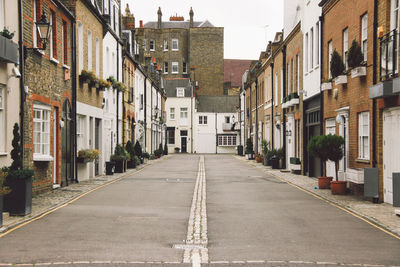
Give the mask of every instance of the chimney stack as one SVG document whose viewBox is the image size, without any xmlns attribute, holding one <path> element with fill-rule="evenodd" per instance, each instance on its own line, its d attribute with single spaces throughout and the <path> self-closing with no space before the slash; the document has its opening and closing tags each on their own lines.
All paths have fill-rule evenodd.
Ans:
<svg viewBox="0 0 400 267">
<path fill-rule="evenodd" d="M 194 27 L 193 26 L 193 17 L 194 13 L 192 9 L 192 8 L 191 6 L 189 14 L 190 16 L 190 28 Z"/>
<path fill-rule="evenodd" d="M 129 6 L 127 3 L 125 11 L 125 15 L 122 15 L 122 19 L 123 27 L 124 30 L 134 30 L 135 28 L 135 19 L 132 13 L 130 11 Z"/>
<path fill-rule="evenodd" d="M 143 20 L 141 20 L 139 21 L 140 25 L 140 28 L 143 28 Z"/>
<path fill-rule="evenodd" d="M 161 29 L 162 23 L 162 14 L 160 6 L 157 13 L 158 15 L 158 29 Z"/>
</svg>

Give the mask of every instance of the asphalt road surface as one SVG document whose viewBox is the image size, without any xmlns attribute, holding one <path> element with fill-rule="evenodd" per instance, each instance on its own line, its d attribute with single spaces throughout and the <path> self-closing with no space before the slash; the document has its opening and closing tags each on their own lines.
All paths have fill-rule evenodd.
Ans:
<svg viewBox="0 0 400 267">
<path fill-rule="evenodd" d="M 286 266 L 330 266 L 359 264 L 372 265 L 400 266 L 400 240 L 393 237 L 349 214 L 288 184 L 269 176 L 229 155 L 173 155 L 150 166 L 131 176 L 93 192 L 66 206 L 38 220 L 32 222 L 0 238 L 0 263 L 68 266 L 201 266 Z M 205 168 L 205 177 L 199 174 L 200 165 Z"/>
</svg>

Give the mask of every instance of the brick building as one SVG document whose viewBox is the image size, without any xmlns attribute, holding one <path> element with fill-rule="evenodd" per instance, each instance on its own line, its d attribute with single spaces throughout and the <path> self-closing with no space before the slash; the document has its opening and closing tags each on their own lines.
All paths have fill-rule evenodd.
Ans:
<svg viewBox="0 0 400 267">
<path fill-rule="evenodd" d="M 364 175 L 364 168 L 372 167 L 375 155 L 372 142 L 373 130 L 373 104 L 369 97 L 369 89 L 373 82 L 373 63 L 374 31 L 373 27 L 374 9 L 374 0 L 345 1 L 341 0 L 324 1 L 320 2 L 323 12 L 324 22 L 322 27 L 323 35 L 322 45 L 323 57 L 322 80 L 329 80 L 330 76 L 330 64 L 332 52 L 336 50 L 341 55 L 346 68 L 345 73 L 333 79 L 331 89 L 323 92 L 323 115 L 325 132 L 339 135 L 345 138 L 345 156 L 340 162 L 338 179 L 348 181 L 350 188 L 353 192 L 363 194 Z M 354 39 L 359 43 L 363 52 L 365 64 L 359 68 L 349 69 L 347 61 L 350 47 Z M 334 173 L 330 172 L 328 167 L 328 175 L 334 176 Z M 352 10 L 351 14 L 347 10 Z"/>
<path fill-rule="evenodd" d="M 244 72 L 248 69 L 252 61 L 251 60 L 229 59 L 224 59 L 224 95 L 238 95 L 240 90 L 240 88 L 242 85 L 242 76 Z"/>
<path fill-rule="evenodd" d="M 58 0 L 50 1 L 37 0 L 31 1 L 23 0 L 23 43 L 26 48 L 24 55 L 24 77 L 26 92 L 26 100 L 24 108 L 24 165 L 34 170 L 33 191 L 37 192 L 50 189 L 54 186 L 65 185 L 74 179 L 74 168 L 73 137 L 73 98 L 74 94 L 73 87 L 74 68 L 73 61 L 73 31 L 75 23 L 74 15 Z M 35 22 L 41 19 L 44 12 L 51 23 L 51 31 L 46 48 L 38 34 Z"/>
<path fill-rule="evenodd" d="M 152 68 L 160 69 L 164 78 L 190 78 L 196 82 L 196 95 L 223 95 L 224 69 L 224 61 L 223 57 L 224 47 L 224 29 L 221 27 L 216 27 L 208 21 L 194 21 L 194 12 L 190 9 L 190 21 L 185 21 L 183 17 L 174 16 L 167 22 L 163 22 L 161 9 L 159 7 L 158 14 L 158 20 L 154 22 L 147 22 L 144 26 L 141 22 L 135 33 L 137 57 L 138 61 L 148 70 Z"/>
</svg>

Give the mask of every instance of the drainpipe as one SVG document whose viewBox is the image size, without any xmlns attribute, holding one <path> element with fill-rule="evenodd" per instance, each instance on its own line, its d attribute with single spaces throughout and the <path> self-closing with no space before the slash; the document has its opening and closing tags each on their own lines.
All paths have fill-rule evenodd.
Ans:
<svg viewBox="0 0 400 267">
<path fill-rule="evenodd" d="M 374 35 L 373 42 L 373 84 L 375 85 L 377 82 L 377 40 L 376 35 L 377 37 L 378 19 L 378 0 L 374 0 L 374 18 L 373 37 Z M 377 120 L 376 115 L 377 117 L 376 110 L 376 98 L 372 99 L 372 126 L 373 128 L 372 133 L 373 137 L 372 144 L 372 167 L 376 167 L 377 166 L 376 147 L 376 124 Z"/>
<path fill-rule="evenodd" d="M 191 84 L 191 153 L 193 153 L 193 87 Z"/>
<path fill-rule="evenodd" d="M 144 108 L 144 151 L 148 152 L 147 151 L 147 87 L 147 83 L 146 82 L 147 78 L 145 75 L 144 84 L 144 98 L 143 102 Z"/>
<path fill-rule="evenodd" d="M 150 154 L 153 153 L 153 144 L 154 140 L 153 135 L 153 105 L 152 107 L 153 103 L 153 95 L 152 93 L 154 84 L 153 83 L 152 81 L 151 86 L 152 84 L 150 91 L 150 100 L 151 116 L 151 137 L 150 141 L 151 139 L 150 148 Z"/>
<path fill-rule="evenodd" d="M 117 137 L 116 144 L 119 144 L 119 93 L 117 89 L 116 113 L 116 133 Z M 116 66 L 117 70 L 117 81 L 119 81 L 119 44 L 117 41 L 117 62 Z"/>
<path fill-rule="evenodd" d="M 71 61 L 72 67 L 71 65 L 72 71 L 72 114 L 74 123 L 73 124 L 73 130 L 76 134 L 77 127 L 76 123 L 77 119 L 77 74 L 76 53 L 76 33 L 75 31 L 76 23 L 74 20 L 72 23 L 71 37 L 72 41 L 72 63 Z M 73 162 L 75 175 L 75 182 L 77 183 L 79 182 L 78 177 L 77 165 L 76 161 L 77 155 L 77 135 L 75 134 L 74 133 L 73 138 L 73 156 L 74 160 Z M 66 179 L 67 181 L 67 186 L 68 184 L 68 179 Z"/>
<path fill-rule="evenodd" d="M 256 149 L 257 153 L 259 153 L 258 148 L 258 122 L 259 124 L 258 119 L 258 79 L 256 76 L 255 83 L 255 90 L 256 94 L 255 99 L 256 97 L 255 104 L 255 112 L 256 117 L 255 126 L 255 143 L 254 145 Z"/>
<path fill-rule="evenodd" d="M 18 43 L 19 47 L 19 57 L 20 69 L 19 69 L 21 74 L 20 81 L 20 115 L 20 140 L 21 144 L 22 168 L 24 168 L 24 107 L 25 101 L 24 78 L 24 54 L 23 39 L 23 35 L 22 4 L 22 0 L 18 0 L 18 19 L 19 27 L 18 31 L 19 31 L 18 37 L 19 39 Z"/>
<path fill-rule="evenodd" d="M 323 53 L 323 39 L 324 33 L 323 28 L 324 22 L 324 18 L 323 14 L 319 17 L 320 25 L 320 56 L 320 66 L 323 66 L 323 58 L 324 60 Z M 324 102 L 323 93 L 320 88 L 320 135 L 322 135 L 324 133 L 323 128 L 323 112 L 324 108 L 323 104 Z M 322 82 L 323 76 L 323 71 L 321 68 L 320 75 L 320 82 Z"/>
<path fill-rule="evenodd" d="M 271 95 L 272 99 L 271 114 L 270 122 L 271 136 L 271 140 L 270 145 L 271 149 L 274 148 L 274 118 L 274 104 L 275 106 L 274 99 L 274 63 L 272 63 L 270 64 L 271 70 L 271 91 L 272 91 Z"/>
<path fill-rule="evenodd" d="M 122 113 L 123 111 L 122 118 L 122 144 L 126 143 L 125 142 L 125 110 L 124 106 L 125 100 L 125 92 L 123 92 L 122 95 Z M 125 81 L 125 77 L 124 66 L 126 58 L 126 57 L 124 54 L 122 57 L 122 80 L 123 84 Z M 130 89 L 128 88 L 127 88 L 128 90 Z"/>
<path fill-rule="evenodd" d="M 215 123 L 216 139 L 216 150 L 215 154 L 218 154 L 218 134 L 217 119 L 217 113 L 215 113 Z"/>
<path fill-rule="evenodd" d="M 285 169 L 286 167 L 286 158 L 287 153 L 286 148 L 286 114 L 285 109 L 282 109 L 282 115 L 283 141 L 283 146 L 282 146 L 284 154 L 283 165 L 282 167 Z M 286 97 L 286 85 L 287 87 L 286 80 L 286 45 L 284 45 L 282 50 L 283 56 L 283 97 Z"/>
</svg>

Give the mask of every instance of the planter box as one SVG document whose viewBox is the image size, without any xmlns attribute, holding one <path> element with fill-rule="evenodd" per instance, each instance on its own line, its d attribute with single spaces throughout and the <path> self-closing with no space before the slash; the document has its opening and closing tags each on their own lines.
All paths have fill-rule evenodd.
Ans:
<svg viewBox="0 0 400 267">
<path fill-rule="evenodd" d="M 347 75 L 341 75 L 335 78 L 335 85 L 346 84 L 347 84 Z"/>
<path fill-rule="evenodd" d="M 324 82 L 326 83 L 322 83 L 321 86 L 321 91 L 331 90 L 332 88 L 332 83 L 330 82 Z"/>
<path fill-rule="evenodd" d="M 290 105 L 292 106 L 300 104 L 299 103 L 299 98 L 294 98 L 290 100 Z"/>
<path fill-rule="evenodd" d="M 136 168 L 136 165 L 134 160 L 130 160 L 128 161 L 127 162 L 127 168 L 130 169 Z"/>
<path fill-rule="evenodd" d="M 124 171 L 124 161 L 122 160 L 117 160 L 119 161 L 115 161 L 115 168 L 114 172 L 117 173 L 123 173 Z"/>
<path fill-rule="evenodd" d="M 358 184 L 364 184 L 364 169 L 360 169 L 348 168 L 345 173 L 346 182 L 347 181 L 352 182 Z"/>
<path fill-rule="evenodd" d="M 77 158 L 76 162 L 79 163 L 87 163 L 92 161 L 92 160 L 88 158 L 78 157 Z"/>
<path fill-rule="evenodd" d="M 32 210 L 32 179 L 10 179 L 6 182 L 12 191 L 7 195 L 5 199 L 7 203 L 8 209 L 10 216 L 24 216 L 30 214 Z"/>
<path fill-rule="evenodd" d="M 351 77 L 354 78 L 358 77 L 362 77 L 366 76 L 366 68 L 365 66 L 362 66 L 354 68 L 351 70 Z"/>
<path fill-rule="evenodd" d="M 290 164 L 290 169 L 294 171 L 300 171 L 301 169 L 301 164 Z"/>
<path fill-rule="evenodd" d="M 114 173 L 115 166 L 115 162 L 111 161 L 107 161 L 109 162 L 106 162 L 106 175 L 113 175 Z"/>
<path fill-rule="evenodd" d="M 0 61 L 4 61 L 10 63 L 18 63 L 18 45 L 11 40 L 1 35 L 0 36 Z"/>
<path fill-rule="evenodd" d="M 246 158 L 247 160 L 251 160 L 254 159 L 254 154 L 246 154 Z"/>
</svg>

